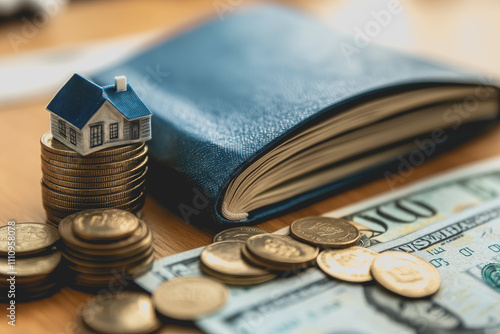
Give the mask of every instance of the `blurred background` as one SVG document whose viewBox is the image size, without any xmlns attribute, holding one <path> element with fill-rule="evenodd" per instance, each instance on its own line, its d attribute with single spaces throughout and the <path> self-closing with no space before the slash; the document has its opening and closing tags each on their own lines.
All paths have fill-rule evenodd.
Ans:
<svg viewBox="0 0 500 334">
<path fill-rule="evenodd" d="M 0 101 L 0 107 L 32 98 L 44 96 L 50 97 L 73 72 L 90 73 L 140 50 L 142 46 L 162 35 L 176 33 L 211 17 L 222 20 L 228 15 L 256 2 L 251 0 L 115 0 L 0 0 Z M 383 44 L 410 54 L 417 54 L 477 71 L 486 76 L 500 77 L 500 48 L 499 44 L 500 22 L 500 2 L 493 0 L 476 1 L 442 0 L 285 0 L 279 1 L 308 12 L 335 28 L 353 36 L 353 47 L 362 48 L 364 43 L 374 43 Z"/>
</svg>

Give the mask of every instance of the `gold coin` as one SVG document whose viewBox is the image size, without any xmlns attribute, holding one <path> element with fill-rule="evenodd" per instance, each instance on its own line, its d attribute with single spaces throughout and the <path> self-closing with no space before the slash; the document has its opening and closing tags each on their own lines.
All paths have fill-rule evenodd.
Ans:
<svg viewBox="0 0 500 334">
<path fill-rule="evenodd" d="M 50 132 L 46 132 L 41 138 L 42 149 L 57 154 L 66 156 L 79 157 L 83 157 L 78 153 L 72 149 L 66 146 L 54 138 Z M 144 143 L 133 143 L 135 144 L 130 144 L 101 150 L 90 154 L 85 156 L 86 157 L 99 157 L 118 154 L 126 152 L 135 149 Z"/>
<path fill-rule="evenodd" d="M 43 174 L 42 180 L 49 188 L 65 193 L 69 193 L 69 191 L 85 191 L 99 191 L 102 189 L 110 189 L 121 186 L 136 182 L 144 179 L 147 173 L 147 165 L 143 170 L 139 172 L 128 177 L 123 178 L 115 181 L 103 182 L 69 182 L 54 178 L 47 174 Z"/>
<path fill-rule="evenodd" d="M 16 301 L 23 302 L 31 301 L 48 297 L 56 292 L 60 289 L 60 284 L 56 283 L 52 283 L 40 289 L 36 289 L 35 291 L 30 291 L 24 290 L 21 292 L 16 291 Z M 4 299 L 0 298 L 0 303 L 9 303 L 9 299 Z"/>
<path fill-rule="evenodd" d="M 64 167 L 60 167 L 49 163 L 42 159 L 42 170 L 49 171 L 55 174 L 77 177 L 97 177 L 108 176 L 112 175 L 126 172 L 144 163 L 148 159 L 147 154 L 139 159 L 134 160 L 132 163 L 115 163 L 111 166 L 103 169 L 79 169 Z M 91 166 L 97 166 L 96 164 Z"/>
<path fill-rule="evenodd" d="M 131 188 L 120 192 L 110 194 L 102 195 L 93 195 L 87 196 L 78 194 L 76 195 L 70 195 L 55 191 L 47 187 L 43 182 L 41 183 L 42 193 L 47 196 L 50 201 L 60 205 L 63 204 L 66 206 L 70 206 L 63 203 L 69 202 L 72 203 L 78 203 L 78 205 L 82 203 L 95 203 L 110 202 L 122 200 L 126 198 L 129 198 L 135 194 L 142 191 L 144 187 L 145 180 L 141 180 L 138 184 Z"/>
<path fill-rule="evenodd" d="M 335 278 L 346 281 L 355 282 L 364 282 L 371 281 L 373 278 L 370 272 L 371 265 L 378 253 L 368 249 L 356 246 L 344 249 L 329 249 L 320 253 L 317 259 L 318 266 L 327 274 Z"/>
<path fill-rule="evenodd" d="M 217 242 L 229 240 L 235 240 L 246 241 L 252 236 L 261 234 L 270 233 L 270 232 L 264 229 L 255 227 L 247 226 L 243 226 L 241 227 L 237 227 L 228 229 L 221 232 L 215 235 L 212 242 Z"/>
<path fill-rule="evenodd" d="M 203 264 L 215 271 L 223 274 L 235 276 L 260 276 L 268 274 L 270 273 L 267 271 L 250 265 L 242 259 L 241 248 L 245 245 L 244 241 L 230 241 L 221 241 L 207 246 L 202 252 L 200 257 Z"/>
<path fill-rule="evenodd" d="M 96 209 L 92 210 L 88 210 L 77 213 L 72 217 L 73 221 L 73 230 L 76 235 L 83 239 L 96 240 L 111 240 L 124 238 L 132 234 L 137 228 L 139 224 L 139 219 L 134 215 L 127 211 L 115 209 Z"/>
<path fill-rule="evenodd" d="M 286 236 L 271 234 L 261 234 L 249 238 L 246 243 L 247 249 L 250 252 L 255 256 L 266 261 L 271 261 L 280 264 L 302 264 L 315 260 L 319 252 L 318 248 L 303 243 Z"/>
<path fill-rule="evenodd" d="M 152 293 L 153 301 L 157 310 L 163 315 L 174 319 L 183 320 L 193 320 L 205 315 L 215 312 L 224 306 L 228 298 L 228 290 L 223 284 L 216 280 L 206 277 L 180 277 L 163 283 Z"/>
<path fill-rule="evenodd" d="M 298 269 L 302 269 L 314 265 L 315 259 L 307 262 L 301 263 L 290 264 L 273 262 L 272 261 L 268 261 L 264 259 L 256 257 L 255 255 L 248 251 L 248 247 L 244 246 L 242 249 L 242 256 L 244 260 L 248 262 L 252 265 L 257 266 L 263 268 L 272 272 L 291 271 Z"/>
<path fill-rule="evenodd" d="M 114 261 L 129 258 L 143 252 L 149 248 L 152 243 L 153 239 L 151 230 L 148 227 L 148 234 L 144 238 L 137 242 L 129 246 L 112 249 L 90 249 L 82 248 L 71 245 L 66 244 L 64 247 L 65 252 L 73 256 L 84 260 L 96 262 L 103 261 L 103 262 L 110 261 Z"/>
<path fill-rule="evenodd" d="M 55 227 L 56 229 L 59 223 L 62 218 L 57 217 L 46 211 L 46 220 L 48 224 L 49 225 Z"/>
<path fill-rule="evenodd" d="M 36 253 L 47 249 L 59 240 L 59 234 L 56 228 L 44 223 L 17 223 L 13 226 L 7 225 L 0 227 L 0 255 L 7 255 L 9 250 L 9 237 L 13 238 L 15 243 L 15 255 L 20 256 Z"/>
<path fill-rule="evenodd" d="M 144 149 L 145 145 L 143 142 L 141 145 L 126 152 L 121 153 L 112 155 L 102 156 L 77 156 L 79 157 L 56 154 L 44 149 L 42 144 L 42 155 L 49 159 L 65 163 L 82 164 L 97 164 L 117 162 L 125 160 L 137 155 Z"/>
<path fill-rule="evenodd" d="M 296 239 L 326 248 L 344 248 L 357 245 L 360 239 L 361 235 L 357 228 L 347 220 L 328 217 L 307 217 L 294 221 L 290 227 L 290 235 Z"/>
<path fill-rule="evenodd" d="M 114 334 L 123 334 L 150 333 L 156 330 L 160 327 L 160 322 L 156 316 L 154 307 L 152 302 L 150 296 L 144 293 L 124 291 L 113 294 L 102 294 L 91 300 L 82 310 L 82 317 L 85 324 L 90 328 L 101 333 Z"/>
<path fill-rule="evenodd" d="M 84 210 L 92 209 L 105 208 L 111 208 L 120 209 L 128 211 L 133 212 L 140 210 L 144 204 L 145 200 L 145 196 L 144 191 L 124 204 L 122 200 L 105 203 L 102 205 L 98 205 L 97 203 L 92 205 L 87 203 L 85 207 L 76 207 L 74 206 L 70 207 L 58 205 L 49 201 L 52 199 L 47 196 L 42 196 L 42 204 L 45 210 L 49 212 L 53 216 L 61 218 L 65 218 L 69 215 L 80 212 Z M 114 205 L 119 204 L 121 205 Z"/>
<path fill-rule="evenodd" d="M 148 147 L 146 145 L 138 154 L 127 159 L 114 162 L 104 163 L 69 163 L 63 162 L 49 158 L 42 153 L 41 155 L 42 161 L 46 162 L 51 166 L 56 166 L 60 168 L 67 169 L 73 171 L 79 170 L 83 171 L 96 170 L 103 170 L 120 168 L 128 166 L 136 165 L 146 156 L 148 151 Z"/>
<path fill-rule="evenodd" d="M 57 211 L 69 212 L 73 211 L 73 212 L 86 210 L 90 209 L 105 208 L 120 208 L 125 205 L 129 203 L 137 200 L 143 193 L 141 188 L 137 188 L 130 192 L 129 192 L 127 197 L 122 198 L 109 201 L 81 202 L 74 202 L 57 199 L 53 197 L 49 196 L 45 193 L 43 193 L 42 200 L 42 204 L 48 207 Z"/>
<path fill-rule="evenodd" d="M 67 174 L 63 171 L 60 173 L 55 172 L 46 168 L 44 163 L 42 163 L 42 173 L 45 178 L 51 177 L 53 179 L 61 180 L 66 182 L 85 183 L 91 183 L 98 184 L 108 182 L 112 182 L 126 178 L 135 175 L 144 171 L 148 161 L 148 158 L 146 157 L 141 164 L 131 169 L 127 169 L 127 170 L 121 173 L 116 173 L 108 175 L 102 176 L 72 176 Z"/>
<path fill-rule="evenodd" d="M 42 177 L 42 187 L 45 187 L 56 193 L 61 193 L 65 195 L 88 196 L 113 195 L 111 194 L 120 193 L 129 190 L 142 183 L 146 177 L 144 173 L 134 179 L 130 179 L 130 182 L 117 186 L 112 187 L 94 188 L 72 188 L 61 186 L 57 184 L 53 183 Z"/>
<path fill-rule="evenodd" d="M 415 255 L 408 253 L 396 251 L 388 251 L 378 255 L 372 264 L 371 269 L 371 273 L 375 280 L 387 289 L 402 296 L 413 298 L 425 297 L 436 293 L 439 289 L 441 282 L 441 278 L 437 269 L 427 261 Z"/>
<path fill-rule="evenodd" d="M 16 272 L 16 277 L 35 276 L 40 276 L 47 275 L 54 271 L 60 263 L 61 259 L 61 253 L 58 251 L 49 254 L 40 256 L 24 258 L 17 258 L 14 265 L 12 267 L 8 262 L 8 258 L 0 258 L 0 274 L 7 276 L 11 272 Z"/>
<path fill-rule="evenodd" d="M 123 268 L 132 268 L 143 263 L 149 259 L 153 254 L 153 248 L 150 246 L 146 251 L 142 252 L 136 256 L 123 260 L 96 263 L 88 262 L 79 259 L 74 257 L 68 253 L 63 253 L 63 257 L 64 257 L 68 265 L 68 269 L 82 273 L 93 274 L 102 274 L 100 275 L 108 274 L 108 275 Z"/>
<path fill-rule="evenodd" d="M 153 254 L 150 257 L 146 259 L 141 263 L 137 265 L 130 267 L 123 267 L 118 270 L 112 274 L 107 273 L 101 274 L 96 274 L 82 273 L 68 268 L 68 271 L 73 273 L 75 282 L 81 283 L 82 285 L 98 287 L 108 286 L 111 281 L 115 281 L 121 278 L 128 279 L 135 278 L 144 274 L 148 272 L 152 267 L 155 258 Z M 124 283 L 123 281 L 120 283 Z"/>
<path fill-rule="evenodd" d="M 138 226 L 133 233 L 127 238 L 111 243 L 93 243 L 82 240 L 76 237 L 73 232 L 74 219 L 78 216 L 78 212 L 77 214 L 71 215 L 62 220 L 59 225 L 59 232 L 65 244 L 73 248 L 87 250 L 96 250 L 100 251 L 111 250 L 116 251 L 117 249 L 121 249 L 136 244 L 147 236 L 149 232 L 149 227 L 144 222 L 140 221 Z"/>
<path fill-rule="evenodd" d="M 234 276 L 222 274 L 211 269 L 202 263 L 200 263 L 200 268 L 204 273 L 217 279 L 221 281 L 226 284 L 230 285 L 245 286 L 258 284 L 266 282 L 273 279 L 278 275 L 270 273 L 265 275 L 244 277 L 240 276 Z"/>
</svg>

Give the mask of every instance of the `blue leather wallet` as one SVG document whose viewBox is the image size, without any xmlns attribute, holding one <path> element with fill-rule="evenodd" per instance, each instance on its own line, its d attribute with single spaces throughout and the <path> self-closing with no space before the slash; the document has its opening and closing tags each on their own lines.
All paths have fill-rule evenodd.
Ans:
<svg viewBox="0 0 500 334">
<path fill-rule="evenodd" d="M 97 74 L 93 78 L 98 84 L 110 84 L 115 75 L 126 75 L 137 93 L 152 112 L 152 139 L 149 143 L 152 165 L 149 181 L 149 191 L 188 222 L 227 224 L 254 224 L 298 208 L 392 170 L 396 174 L 399 160 L 417 151 L 416 138 L 422 142 L 432 137 L 432 127 L 421 133 L 410 135 L 419 122 L 409 119 L 400 125 L 409 136 L 391 134 L 399 127 L 390 122 L 398 116 L 412 117 L 416 112 L 425 111 L 421 118 L 432 118 L 432 110 L 444 109 L 474 98 L 477 91 L 489 92 L 495 96 L 497 89 L 482 83 L 473 75 L 415 57 L 404 55 L 372 43 L 354 53 L 345 51 L 357 46 L 353 38 L 331 28 L 304 13 L 279 5 L 261 5 L 239 10 L 221 20 L 217 18 L 163 41 L 120 64 Z M 343 129 L 341 121 L 330 138 L 323 139 L 312 147 L 350 135 L 360 142 L 370 135 L 383 141 L 379 146 L 336 161 L 331 160 L 333 155 L 325 152 L 325 166 L 316 155 L 318 167 L 307 174 L 313 178 L 325 172 L 353 163 L 352 173 L 347 172 L 318 184 L 299 178 L 289 178 L 277 185 L 265 178 L 260 184 L 263 201 L 256 201 L 251 210 L 236 212 L 224 207 L 228 191 L 241 175 L 241 192 L 252 185 L 251 177 L 268 171 L 255 167 L 258 161 L 266 163 L 265 155 L 294 140 L 298 142 L 305 131 L 365 105 L 365 114 L 370 112 L 369 104 L 387 100 L 389 106 L 409 104 L 410 98 L 403 93 L 420 92 L 409 96 L 431 95 L 434 89 L 440 94 L 418 106 L 413 105 L 395 115 L 388 115 L 358 127 Z M 461 121 L 459 112 L 443 113 L 448 118 L 439 126 L 447 140 L 435 144 L 442 149 L 453 145 L 478 132 L 497 118 L 498 102 L 488 100 L 493 111 L 466 123 Z M 393 158 L 379 159 L 361 168 L 355 161 L 395 151 Z M 283 197 L 289 186 L 303 182 L 305 190 Z M 279 200 L 272 200 L 273 190 L 282 193 Z M 382 114 L 386 110 L 383 103 L 377 106 Z M 307 156 L 309 147 L 297 152 Z M 253 174 L 242 177 L 249 168 L 253 169 Z M 449 94 L 446 101 L 439 100 L 439 96 Z M 360 128 L 364 131 L 357 136 L 352 133 Z M 404 146 L 406 150 L 401 155 L 397 149 Z M 302 158 L 301 163 L 308 164 L 307 158 Z M 400 96 L 396 103 L 390 99 Z"/>
</svg>

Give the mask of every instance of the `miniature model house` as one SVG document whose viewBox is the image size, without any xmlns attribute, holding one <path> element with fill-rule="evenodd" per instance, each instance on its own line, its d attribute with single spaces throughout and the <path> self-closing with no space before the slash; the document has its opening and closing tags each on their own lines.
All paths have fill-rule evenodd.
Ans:
<svg viewBox="0 0 500 334">
<path fill-rule="evenodd" d="M 82 155 L 85 155 L 109 147 L 144 141 L 151 139 L 151 112 L 144 104 L 126 80 L 125 76 L 115 77 L 115 85 L 101 87 L 75 73 L 54 97 L 46 108 L 50 113 L 50 126 L 53 137 Z"/>
</svg>

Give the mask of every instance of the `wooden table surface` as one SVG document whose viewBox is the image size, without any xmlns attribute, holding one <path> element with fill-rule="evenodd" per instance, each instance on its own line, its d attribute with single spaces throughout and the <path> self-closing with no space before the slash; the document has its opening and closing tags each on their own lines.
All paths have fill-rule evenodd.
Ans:
<svg viewBox="0 0 500 334">
<path fill-rule="evenodd" d="M 500 44 L 498 38 L 500 31 L 500 3 L 495 0 L 476 2 L 453 0 L 429 1 L 402 1 L 402 12 L 392 16 L 391 21 L 371 42 L 385 44 L 408 53 L 424 55 L 449 63 L 480 71 L 487 76 L 500 77 Z M 0 57 L 61 45 L 99 40 L 162 28 L 167 32 L 191 25 L 199 18 L 209 15 L 217 16 L 216 7 L 226 5 L 235 10 L 251 1 L 221 0 L 207 1 L 187 0 L 183 1 L 149 0 L 133 1 L 72 1 L 62 13 L 54 17 L 16 51 L 7 37 L 9 33 L 22 31 L 24 22 L 14 21 L 0 24 Z M 24 102 L 0 107 L 0 222 L 5 225 L 8 220 L 22 221 L 45 221 L 40 185 L 40 136 L 49 129 L 48 113 L 43 110 L 50 99 L 50 95 L 43 98 L 26 98 Z M 66 287 L 48 299 L 16 305 L 16 328 L 7 325 L 5 303 L 0 306 L 0 333 L 54 333 L 73 333 L 76 311 L 92 296 Z M 144 219 L 154 230 L 156 256 L 160 258 L 210 243 L 213 234 L 188 225 L 149 196 L 143 209 Z M 388 1 L 369 0 L 357 1 L 297 0 L 287 2 L 313 14 L 338 29 L 348 32 L 361 28 L 374 19 L 371 12 L 386 9 Z M 492 130 L 454 150 L 424 163 L 403 184 L 408 184 L 435 173 L 464 164 L 500 154 L 500 126 L 495 126 Z M 259 225 L 271 231 L 287 226 L 299 217 L 321 214 L 390 190 L 385 180 L 377 180 L 328 199 L 301 210 Z M 0 67 L 0 80 L 10 80 L 2 76 Z"/>
</svg>

